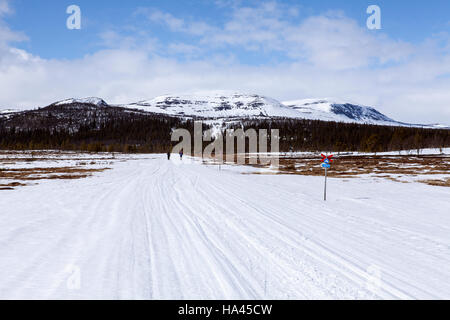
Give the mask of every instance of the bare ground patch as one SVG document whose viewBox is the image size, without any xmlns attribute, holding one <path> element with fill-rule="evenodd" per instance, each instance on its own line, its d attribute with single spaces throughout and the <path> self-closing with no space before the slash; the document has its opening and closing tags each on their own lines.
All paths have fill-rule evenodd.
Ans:
<svg viewBox="0 0 450 320">
<path fill-rule="evenodd" d="M 89 169 L 70 167 L 57 167 L 55 168 L 30 168 L 8 169 L 0 169 L 0 179 L 28 180 L 60 179 L 71 179 L 84 178 L 96 172 L 102 172 L 110 168 L 93 169 Z"/>
<path fill-rule="evenodd" d="M 423 180 L 419 180 L 419 182 L 427 184 L 432 186 L 449 187 L 450 187 L 450 178 L 447 178 L 443 179 L 433 179 Z"/>
<path fill-rule="evenodd" d="M 0 190 L 14 190 L 15 187 L 26 186 L 26 184 L 24 184 L 17 182 L 11 182 L 13 183 L 4 184 L 0 184 Z"/>
<path fill-rule="evenodd" d="M 387 179 L 398 182 L 407 183 L 407 181 L 399 178 L 415 178 L 421 175 L 450 175 L 450 156 L 411 156 L 380 155 L 378 156 L 339 155 L 334 158 L 331 169 L 328 170 L 329 177 L 336 178 L 356 178 L 364 175 L 368 175 L 374 177 Z M 281 174 L 313 176 L 323 176 L 325 171 L 321 167 L 320 155 L 314 157 L 312 156 L 284 157 L 280 158 L 280 165 L 278 170 L 270 174 Z M 437 186 L 449 186 L 450 177 L 441 179 L 416 180 L 425 183 Z M 256 172 L 256 174 L 268 174 L 264 172 Z"/>
<path fill-rule="evenodd" d="M 26 153 L 16 152 L 0 152 L 0 190 L 14 190 L 15 188 L 27 186 L 27 181 L 59 180 L 73 180 L 86 178 L 110 169 L 102 165 L 114 164 L 111 160 L 116 158 L 105 155 L 91 154 L 81 156 L 80 154 L 59 152 L 31 152 Z M 55 166 L 49 167 L 44 167 L 47 162 L 55 163 Z M 22 164 L 27 167 L 21 168 Z M 7 181 L 12 179 L 14 182 Z M 91 168 L 95 166 L 98 168 Z"/>
</svg>

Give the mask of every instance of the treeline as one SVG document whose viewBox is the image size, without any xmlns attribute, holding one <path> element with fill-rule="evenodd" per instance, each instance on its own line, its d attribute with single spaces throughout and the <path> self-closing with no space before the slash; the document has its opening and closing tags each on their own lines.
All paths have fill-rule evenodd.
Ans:
<svg viewBox="0 0 450 320">
<path fill-rule="evenodd" d="M 328 151 L 343 152 L 348 151 L 371 152 L 378 152 L 432 148 L 441 148 L 450 147 L 450 130 L 446 129 L 432 129 L 409 127 L 400 127 L 347 123 L 327 122 L 315 120 L 283 119 L 263 121 L 246 121 L 242 124 L 245 129 L 251 128 L 260 129 L 280 129 L 280 151 L 286 152 L 291 151 Z M 238 124 L 237 128 L 242 126 Z"/>
<path fill-rule="evenodd" d="M 171 149 L 171 133 L 173 128 L 185 128 L 191 131 L 193 130 L 193 123 L 189 121 L 185 122 L 175 118 L 164 117 L 160 117 L 134 116 L 136 117 L 121 118 L 106 120 L 100 124 L 95 121 L 81 125 L 76 130 L 60 128 L 58 130 L 41 128 L 29 129 L 6 128 L 0 125 L 0 148 L 11 150 L 41 150 L 50 149 L 98 152 L 152 153 L 164 153 Z"/>
<path fill-rule="evenodd" d="M 164 153 L 172 149 L 171 134 L 173 129 L 184 128 L 193 133 L 193 120 L 184 120 L 176 117 L 147 113 L 142 111 L 125 109 L 120 107 L 98 106 L 87 104 L 74 104 L 65 106 L 53 105 L 46 108 L 14 114 L 7 117 L 0 117 L 0 149 L 19 150 L 41 150 L 46 149 L 75 150 L 95 152 L 158 153 Z M 280 152 L 297 151 L 330 151 L 341 152 L 350 151 L 373 152 L 391 151 L 411 149 L 438 148 L 450 147 L 450 130 L 444 130 L 407 127 L 398 127 L 292 119 L 267 119 L 235 121 L 227 127 L 249 129 L 280 129 Z M 208 129 L 209 125 L 203 124 L 203 130 Z M 204 146 L 210 143 L 205 142 Z"/>
</svg>

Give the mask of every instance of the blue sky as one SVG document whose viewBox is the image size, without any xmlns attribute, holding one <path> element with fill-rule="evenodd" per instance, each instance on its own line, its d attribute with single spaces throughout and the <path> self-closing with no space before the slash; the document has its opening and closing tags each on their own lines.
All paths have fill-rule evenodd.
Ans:
<svg viewBox="0 0 450 320">
<path fill-rule="evenodd" d="M 71 97 L 99 96 L 115 104 L 151 98 L 160 94 L 221 89 L 259 93 L 281 100 L 331 97 L 377 107 L 381 111 L 399 120 L 421 122 L 450 122 L 450 2 L 445 0 L 417 1 L 307 0 L 303 1 L 285 0 L 250 1 L 228 0 L 151 1 L 137 0 L 124 1 L 88 0 L 0 0 L 0 107 L 34 107 Z M 79 5 L 82 13 L 82 30 L 66 29 L 66 8 L 71 4 Z M 374 4 L 381 8 L 382 30 L 367 30 L 367 7 Z"/>
<path fill-rule="evenodd" d="M 166 43 L 174 39 L 181 39 L 189 43 L 194 39 L 190 37 L 176 35 L 155 24 L 149 23 L 141 16 L 135 14 L 140 7 L 156 8 L 182 18 L 196 20 L 203 20 L 213 25 L 219 26 L 225 22 L 230 14 L 230 7 L 225 4 L 221 6 L 214 1 L 198 0 L 183 1 L 173 0 L 130 0 L 126 1 L 90 0 L 11 0 L 15 13 L 5 20 L 13 29 L 23 31 L 30 39 L 18 46 L 44 58 L 76 58 L 96 51 L 102 46 L 98 40 L 99 34 L 112 29 L 124 32 L 128 26 L 137 26 Z M 392 1 L 338 0 L 288 0 L 279 2 L 299 8 L 299 16 L 287 18 L 292 20 L 325 13 L 331 10 L 342 10 L 346 15 L 359 23 L 361 27 L 365 26 L 367 17 L 366 8 L 372 4 L 378 4 L 382 10 L 382 32 L 394 38 L 415 43 L 421 42 L 431 35 L 444 31 L 450 31 L 450 1 L 444 0 L 421 1 L 399 0 Z M 82 30 L 78 31 L 69 30 L 64 26 L 68 16 L 65 11 L 67 7 L 72 4 L 80 6 L 82 13 Z M 248 52 L 241 52 L 241 59 L 252 63 L 255 59 L 246 59 L 246 55 L 254 56 Z M 255 5 L 259 1 L 241 1 L 246 5 Z"/>
</svg>

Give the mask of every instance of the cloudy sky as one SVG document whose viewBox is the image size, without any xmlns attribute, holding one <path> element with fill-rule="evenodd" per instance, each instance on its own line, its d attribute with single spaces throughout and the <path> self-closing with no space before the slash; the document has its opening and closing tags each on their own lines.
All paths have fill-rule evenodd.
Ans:
<svg viewBox="0 0 450 320">
<path fill-rule="evenodd" d="M 397 120 L 425 123 L 450 123 L 450 0 L 421 1 L 301 0 L 256 1 L 222 0 L 149 1 L 140 0 L 118 1 L 94 0 L 0 0 L 0 108 L 27 108 L 43 106 L 65 98 L 99 96 L 111 103 L 135 102 L 164 94 L 211 90 L 228 90 L 262 94 L 280 100 L 331 97 L 372 106 Z M 66 8 L 73 3 L 81 8 L 81 30 L 68 30 Z M 366 25 L 368 5 L 377 4 L 381 10 L 381 30 L 369 30 Z"/>
</svg>

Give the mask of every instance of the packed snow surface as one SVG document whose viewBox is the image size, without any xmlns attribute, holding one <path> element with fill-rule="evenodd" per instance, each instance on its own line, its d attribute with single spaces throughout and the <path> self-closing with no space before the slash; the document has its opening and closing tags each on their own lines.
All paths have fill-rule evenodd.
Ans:
<svg viewBox="0 0 450 320">
<path fill-rule="evenodd" d="M 204 165 L 188 159 L 168 161 L 165 156 L 136 156 L 135 160 L 114 162 L 113 169 L 82 180 L 66 181 L 56 180 L 1 193 L 0 256 L 0 299 L 54 299 L 329 299 L 415 299 L 450 298 L 450 220 L 449 209 L 450 189 L 415 183 L 406 184 L 368 178 L 352 179 L 328 179 L 328 203 L 322 200 L 323 178 L 291 175 L 253 175 L 249 167 Z"/>
</svg>

